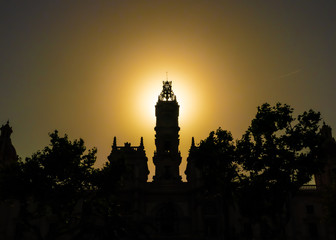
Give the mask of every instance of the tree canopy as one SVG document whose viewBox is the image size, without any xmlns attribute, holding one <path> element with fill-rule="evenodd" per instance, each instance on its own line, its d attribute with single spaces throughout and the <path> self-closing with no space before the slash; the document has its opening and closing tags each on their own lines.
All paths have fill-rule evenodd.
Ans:
<svg viewBox="0 0 336 240">
<path fill-rule="evenodd" d="M 285 239 L 284 228 L 290 216 L 290 202 L 302 186 L 311 180 L 312 176 L 321 172 L 328 157 L 335 156 L 335 143 L 330 134 L 326 134 L 326 125 L 321 126 L 321 114 L 312 110 L 306 111 L 296 117 L 292 116 L 294 111 L 289 105 L 277 103 L 274 107 L 267 103 L 258 107 L 257 113 L 251 124 L 241 138 L 235 141 L 229 131 L 220 128 L 210 133 L 197 147 L 193 146 L 190 151 L 189 159 L 201 175 L 205 199 L 210 201 L 222 199 L 225 221 L 227 225 L 230 219 L 230 205 L 239 210 L 240 214 L 248 224 L 260 224 L 262 237 L 266 239 Z M 17 239 L 59 239 L 63 236 L 69 236 L 73 239 L 141 239 L 142 235 L 137 226 L 122 218 L 116 194 L 119 185 L 128 170 L 123 159 L 108 163 L 101 169 L 94 168 L 97 150 L 95 148 L 87 150 L 82 139 L 70 141 L 67 135 L 60 136 L 56 130 L 50 135 L 50 144 L 23 161 L 0 166 L 0 198 L 4 201 L 14 201 L 20 205 L 18 224 Z M 330 210 L 330 218 L 335 220 L 335 184 L 331 193 L 325 197 Z M 49 223 L 47 230 L 41 230 L 37 223 L 42 219 Z M 225 227 L 227 234 L 226 238 L 230 238 L 230 230 L 228 225 Z"/>
<path fill-rule="evenodd" d="M 274 238 L 276 234 L 280 234 L 289 218 L 289 206 L 290 200 L 299 190 L 301 186 L 310 181 L 313 175 L 319 173 L 323 168 L 324 164 L 322 147 L 323 137 L 320 132 L 321 126 L 321 113 L 310 110 L 302 113 L 295 118 L 293 114 L 293 110 L 289 105 L 278 103 L 274 106 L 266 103 L 258 107 L 257 113 L 251 124 L 241 138 L 234 143 L 231 133 L 220 128 L 215 133 L 214 131 L 193 150 L 196 166 L 200 169 L 204 182 L 204 187 L 210 191 L 215 189 L 217 194 L 219 193 L 226 198 L 226 202 L 234 199 L 238 205 L 241 213 L 251 223 L 258 223 L 264 226 L 264 237 Z"/>
<path fill-rule="evenodd" d="M 2 200 L 18 202 L 20 206 L 16 235 L 16 239 L 59 239 L 65 236 L 69 236 L 73 239 L 119 239 L 134 234 L 127 230 L 126 224 L 120 216 L 118 204 L 115 197 L 115 189 L 124 169 L 121 163 L 112 167 L 108 163 L 101 169 L 95 169 L 93 166 L 96 160 L 96 148 L 87 150 L 82 139 L 70 141 L 67 135 L 60 137 L 57 130 L 50 135 L 50 144 L 41 151 L 36 152 L 32 156 L 13 164 L 2 166 L 0 170 L 0 195 Z M 38 224 L 42 220 L 50 225 L 43 228 Z"/>
<path fill-rule="evenodd" d="M 235 148 L 232 135 L 229 131 L 223 130 L 220 128 L 215 131 L 210 132 L 209 136 L 204 140 L 201 141 L 199 146 L 196 150 L 194 155 L 195 157 L 195 164 L 200 170 L 207 190 L 211 193 L 217 193 L 225 188 L 225 192 L 229 194 L 231 191 L 233 186 L 227 183 L 234 183 L 237 177 L 237 167 L 235 163 L 235 155 L 234 157 Z"/>
</svg>

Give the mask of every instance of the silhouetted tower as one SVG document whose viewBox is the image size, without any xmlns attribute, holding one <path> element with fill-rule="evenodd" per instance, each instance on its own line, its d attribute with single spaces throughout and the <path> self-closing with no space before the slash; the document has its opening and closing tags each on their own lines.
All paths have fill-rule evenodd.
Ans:
<svg viewBox="0 0 336 240">
<path fill-rule="evenodd" d="M 111 164 L 117 166 L 124 165 L 126 168 L 123 178 L 122 184 L 126 187 L 132 187 L 140 185 L 146 183 L 148 176 L 149 172 L 147 164 L 148 158 L 147 160 L 146 154 L 144 149 L 143 138 L 141 137 L 139 146 L 131 146 L 131 144 L 127 142 L 122 146 L 117 146 L 117 141 L 115 136 L 114 138 L 112 148 L 112 150 L 108 158 Z"/>
<path fill-rule="evenodd" d="M 155 150 L 153 160 L 155 167 L 155 171 L 154 182 L 164 182 L 168 183 L 177 182 L 181 182 L 181 177 L 179 174 L 179 166 L 181 162 L 181 155 L 178 148 L 179 144 L 179 132 L 180 128 L 178 124 L 179 108 L 176 98 L 172 90 L 172 81 L 163 81 L 163 89 L 158 98 L 158 101 L 155 107 L 156 121 L 156 125 L 155 129 L 156 133 L 155 138 L 156 152 Z"/>
<path fill-rule="evenodd" d="M 5 164 L 16 162 L 18 159 L 18 155 L 17 157 L 16 151 L 13 145 L 12 144 L 10 136 L 11 136 L 12 132 L 13 132 L 11 127 L 9 125 L 9 121 L 7 121 L 7 123 L 0 128 L 1 132 L 0 139 L 0 165 Z"/>
<path fill-rule="evenodd" d="M 322 141 L 321 151 L 323 152 L 323 156 L 325 163 L 325 164 L 324 168 L 322 172 L 318 174 L 315 174 L 316 187 L 319 189 L 323 189 L 335 183 L 336 183 L 336 142 L 332 135 L 332 128 L 324 123 L 320 131 L 320 133 L 323 143 Z"/>
</svg>

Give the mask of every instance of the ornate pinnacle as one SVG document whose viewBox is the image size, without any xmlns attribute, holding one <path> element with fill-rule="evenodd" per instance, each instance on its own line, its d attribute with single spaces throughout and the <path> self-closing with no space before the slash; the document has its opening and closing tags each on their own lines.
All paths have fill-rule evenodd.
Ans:
<svg viewBox="0 0 336 240">
<path fill-rule="evenodd" d="M 113 142 L 112 149 L 116 149 L 117 148 L 116 137 L 114 137 Z"/>
<path fill-rule="evenodd" d="M 140 142 L 140 147 L 144 148 L 142 147 L 144 147 L 143 141 L 143 137 L 141 137 Z"/>
<path fill-rule="evenodd" d="M 174 101 L 176 100 L 176 96 L 174 94 L 172 90 L 172 81 L 163 81 L 163 89 L 160 95 L 159 96 L 159 100 L 162 101 Z"/>
</svg>

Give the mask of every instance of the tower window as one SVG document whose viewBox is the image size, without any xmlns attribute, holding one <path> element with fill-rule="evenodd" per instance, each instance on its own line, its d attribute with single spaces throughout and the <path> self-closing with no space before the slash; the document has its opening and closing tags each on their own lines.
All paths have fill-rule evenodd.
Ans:
<svg viewBox="0 0 336 240">
<path fill-rule="evenodd" d="M 315 212 L 314 206 L 312 205 L 306 205 L 306 213 L 309 214 L 314 214 Z"/>
<path fill-rule="evenodd" d="M 169 153 L 171 148 L 171 143 L 169 141 L 165 141 L 164 146 L 164 151 Z"/>
<path fill-rule="evenodd" d="M 208 237 L 216 237 L 218 236 L 218 232 L 217 223 L 216 219 L 205 219 L 204 224 L 205 235 Z"/>
<path fill-rule="evenodd" d="M 308 225 L 308 229 L 309 233 L 312 238 L 317 238 L 319 234 L 318 233 L 318 228 L 316 223 L 309 223 Z"/>
<path fill-rule="evenodd" d="M 178 215 L 177 210 L 173 205 L 169 204 L 167 204 L 160 209 L 157 214 L 157 221 L 159 233 L 166 236 L 169 235 L 174 235 L 178 230 Z"/>
<path fill-rule="evenodd" d="M 171 178 L 171 174 L 170 167 L 169 166 L 165 166 L 164 177 L 166 179 L 170 179 Z"/>
</svg>

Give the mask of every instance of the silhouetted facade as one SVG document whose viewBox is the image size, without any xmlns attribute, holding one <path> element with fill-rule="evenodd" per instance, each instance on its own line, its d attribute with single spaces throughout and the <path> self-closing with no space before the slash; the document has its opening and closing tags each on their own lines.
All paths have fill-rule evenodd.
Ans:
<svg viewBox="0 0 336 240">
<path fill-rule="evenodd" d="M 181 161 L 181 155 L 179 149 L 179 133 L 180 129 L 178 121 L 179 107 L 176 97 L 172 90 L 172 83 L 164 80 L 162 91 L 159 96 L 155 108 L 156 112 L 155 141 L 156 149 L 154 153 L 153 160 L 155 167 L 155 174 L 152 182 L 148 182 L 148 160 L 144 147 L 143 138 L 140 139 L 140 144 L 136 147 L 127 142 L 122 146 L 118 146 L 116 136 L 114 138 L 111 152 L 107 159 L 112 163 L 124 162 L 127 169 L 127 174 L 123 176 L 121 186 L 115 196 L 120 204 L 124 218 L 130 222 L 141 223 L 143 230 L 148 234 L 149 239 L 158 240 L 194 240 L 249 239 L 253 235 L 255 239 L 263 239 L 261 226 L 251 223 L 240 214 L 238 206 L 234 202 L 229 204 L 223 199 L 225 196 L 210 195 L 204 194 L 203 181 L 201 172 L 195 165 L 195 155 L 197 147 L 193 137 L 192 139 L 185 173 L 187 177 L 187 182 L 182 182 L 179 168 Z M 286 234 L 289 240 L 318 239 L 335 240 L 335 231 L 333 227 L 324 223 L 325 212 L 321 200 L 322 192 L 331 182 L 335 181 L 336 163 L 332 153 L 328 156 L 325 174 L 316 176 L 317 185 L 309 186 L 303 186 L 295 198 L 291 199 L 291 217 L 286 227 Z M 18 203 L 4 203 L 0 205 L 0 238 L 14 240 L 17 222 L 16 218 L 20 210 Z M 0 165 L 16 161 L 18 157 L 10 139 L 12 130 L 8 123 L 1 127 L 0 146 Z M 325 144 L 327 149 L 335 149 L 336 144 L 331 135 L 331 127 L 323 126 L 321 132 L 328 140 Z M 43 215 L 39 221 L 39 232 L 46 233 L 53 220 L 46 220 Z M 76 208 L 78 212 L 82 211 L 80 203 Z M 34 203 L 30 203 L 34 208 Z"/>
<path fill-rule="evenodd" d="M 175 96 L 172 90 L 172 82 L 165 81 L 163 84 L 163 89 L 158 98 L 158 101 L 155 107 L 156 113 L 155 140 L 156 150 L 154 153 L 153 161 L 155 166 L 155 174 L 153 178 L 153 182 L 147 182 L 148 173 L 147 162 L 147 158 L 144 151 L 142 139 L 141 140 L 140 146 L 130 146 L 129 142 L 122 147 L 116 146 L 116 139 L 114 139 L 111 153 L 108 158 L 111 162 L 123 159 L 131 173 L 127 177 L 122 188 L 119 193 L 119 197 L 123 206 L 127 206 L 126 216 L 130 219 L 144 223 L 146 230 L 153 239 L 201 239 L 198 233 L 198 222 L 200 212 L 197 210 L 198 201 L 194 190 L 190 184 L 181 181 L 181 177 L 179 171 L 179 166 L 181 162 L 181 155 L 179 149 L 179 126 L 178 122 L 179 110 L 179 106 Z"/>
<path fill-rule="evenodd" d="M 179 107 L 176 97 L 172 90 L 172 83 L 168 81 L 163 81 L 163 88 L 155 108 L 156 112 L 155 141 L 156 148 L 153 159 L 155 167 L 155 174 L 152 182 L 147 182 L 148 171 L 146 158 L 142 140 L 140 146 L 134 147 L 127 143 L 122 147 L 117 147 L 115 139 L 109 159 L 110 161 L 123 154 L 126 163 L 132 171 L 131 177 L 132 181 L 128 181 L 120 191 L 119 197 L 127 208 L 128 218 L 144 223 L 151 239 L 195 240 L 200 239 L 229 239 L 249 239 L 253 232 L 254 239 L 262 239 L 262 228 L 249 222 L 240 215 L 238 207 L 234 203 L 224 207 L 222 196 L 206 196 L 202 189 L 202 175 L 195 165 L 194 156 L 194 151 L 197 147 L 193 137 L 192 139 L 185 173 L 188 181 L 182 183 L 179 168 L 181 157 L 179 150 L 179 127 L 178 123 Z M 302 187 L 299 193 L 292 201 L 291 218 L 286 228 L 286 234 L 289 239 L 335 239 L 334 231 L 324 221 L 324 210 L 321 201 L 321 183 L 329 184 L 333 176 L 330 172 L 336 170 L 334 160 L 330 160 L 326 167 L 329 176 L 328 180 L 325 175 L 317 176 L 318 187 L 309 185 Z M 323 128 L 324 134 L 330 134 L 330 139 L 334 141 L 331 135 L 331 129 Z"/>
</svg>

